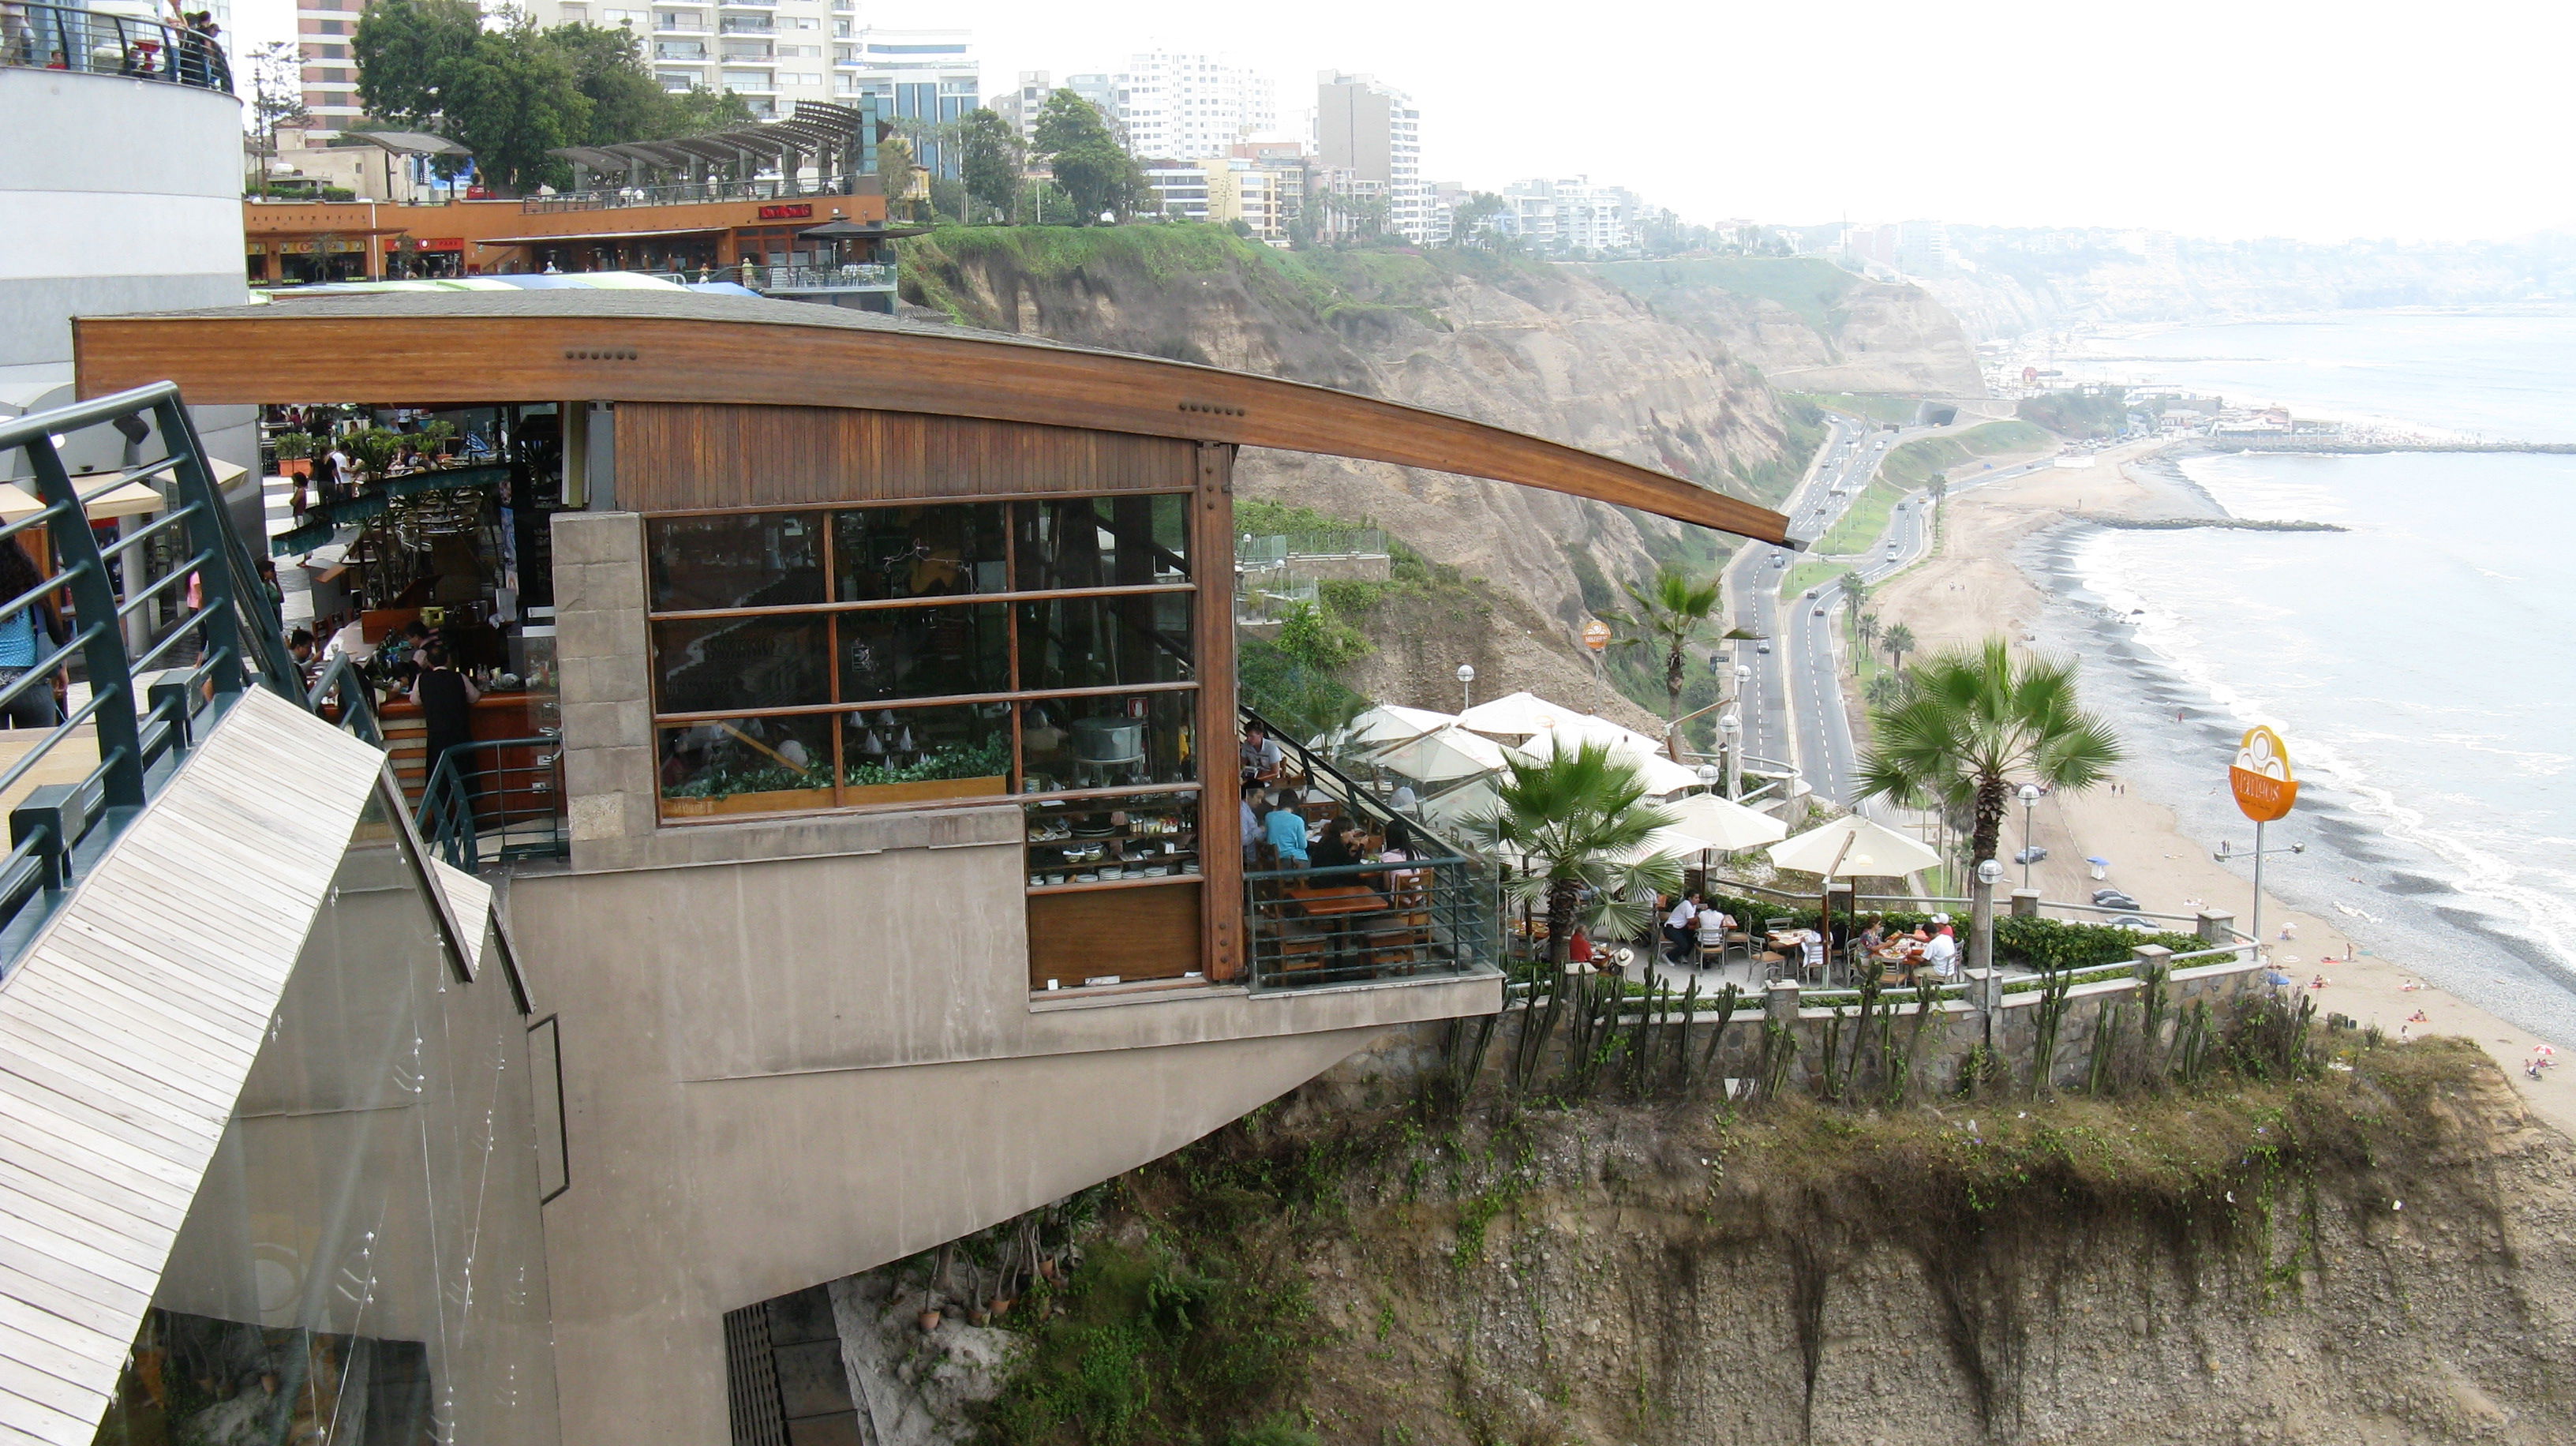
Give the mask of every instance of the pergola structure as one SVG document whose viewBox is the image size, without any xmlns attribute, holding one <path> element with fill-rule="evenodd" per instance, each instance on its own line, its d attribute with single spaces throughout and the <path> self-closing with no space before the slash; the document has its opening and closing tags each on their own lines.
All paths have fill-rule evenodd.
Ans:
<svg viewBox="0 0 2576 1446">
<path fill-rule="evenodd" d="M 662 140 L 558 148 L 550 152 L 574 165 L 576 190 L 591 189 L 593 175 L 625 177 L 625 185 L 694 184 L 728 174 L 746 182 L 773 168 L 782 181 L 795 185 L 809 163 L 816 172 L 815 189 L 825 194 L 853 189 L 857 177 L 875 173 L 878 129 L 874 97 L 861 97 L 857 107 L 800 100 L 789 118 Z"/>
</svg>

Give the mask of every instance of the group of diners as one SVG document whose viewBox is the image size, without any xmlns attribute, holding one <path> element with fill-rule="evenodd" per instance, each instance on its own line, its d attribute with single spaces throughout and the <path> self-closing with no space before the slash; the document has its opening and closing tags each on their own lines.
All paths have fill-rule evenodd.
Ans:
<svg viewBox="0 0 2576 1446">
<path fill-rule="evenodd" d="M 1668 964 L 1696 969 L 1715 959 L 1722 965 L 1729 949 L 1740 949 L 1748 961 L 1765 968 L 1767 979 L 1793 978 L 1827 984 L 1833 961 L 1842 961 L 1855 981 L 1874 968 L 1882 984 L 1915 987 L 1927 973 L 1938 983 L 1954 982 L 1959 976 L 1961 950 L 1949 914 L 1935 913 L 1908 930 L 1874 914 L 1857 921 L 1835 917 L 1824 930 L 1794 926 L 1790 919 L 1769 919 L 1759 935 L 1718 907 L 1715 899 L 1694 891 L 1658 900 L 1662 916 L 1663 957 Z"/>
</svg>

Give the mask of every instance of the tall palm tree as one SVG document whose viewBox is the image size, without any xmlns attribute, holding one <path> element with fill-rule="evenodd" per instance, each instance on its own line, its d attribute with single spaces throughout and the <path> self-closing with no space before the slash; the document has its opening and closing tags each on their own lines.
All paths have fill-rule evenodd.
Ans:
<svg viewBox="0 0 2576 1446">
<path fill-rule="evenodd" d="M 1506 897 L 1517 903 L 1545 902 L 1550 955 L 1560 977 L 1575 926 L 1633 934 L 1652 918 L 1655 894 L 1679 890 L 1680 864 L 1670 856 L 1633 857 L 1650 834 L 1673 819 L 1662 807 L 1644 801 L 1646 790 L 1635 765 L 1613 760 L 1605 744 L 1590 741 L 1569 752 L 1557 752 L 1534 762 L 1510 755 L 1504 774 L 1492 784 L 1498 799 L 1494 812 L 1470 824 L 1471 835 L 1483 843 L 1518 855 L 1524 866 L 1505 886 Z"/>
<path fill-rule="evenodd" d="M 1886 627 L 1879 642 L 1891 655 L 1891 668 L 1901 672 L 1903 655 L 1917 650 L 1917 642 L 1909 627 L 1901 622 Z"/>
<path fill-rule="evenodd" d="M 1853 655 L 1855 674 L 1860 671 L 1860 659 L 1863 643 L 1860 633 L 1861 610 L 1868 599 L 1869 587 L 1857 569 L 1846 569 L 1839 581 L 1845 613 L 1846 633 L 1854 644 Z"/>
<path fill-rule="evenodd" d="M 2016 660 L 2005 640 L 1991 637 L 1979 650 L 1938 653 L 1917 666 L 1902 697 L 1872 711 L 1872 747 L 1860 762 L 1861 795 L 1970 815 L 1972 863 L 1994 857 L 2007 804 L 2023 781 L 2079 790 L 2101 779 L 2121 757 L 2121 746 L 2106 724 L 2079 706 L 2072 667 L 2042 659 Z"/>
<path fill-rule="evenodd" d="M 1860 614 L 1854 624 L 1853 633 L 1859 652 L 1871 649 L 1879 634 L 1880 628 L 1878 615 L 1874 612 Z"/>
<path fill-rule="evenodd" d="M 1717 575 L 1698 583 L 1676 568 L 1666 567 L 1644 589 L 1629 583 L 1624 589 L 1636 610 L 1613 618 L 1632 632 L 1620 641 L 1622 646 L 1653 648 L 1664 661 L 1668 706 L 1667 750 L 1676 763 L 1679 759 L 1678 723 L 1686 677 L 1686 646 L 1703 638 L 1721 608 L 1722 582 Z"/>
</svg>

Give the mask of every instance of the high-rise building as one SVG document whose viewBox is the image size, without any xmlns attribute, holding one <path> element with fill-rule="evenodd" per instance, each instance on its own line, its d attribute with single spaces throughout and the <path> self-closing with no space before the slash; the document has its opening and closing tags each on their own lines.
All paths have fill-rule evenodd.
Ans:
<svg viewBox="0 0 2576 1446">
<path fill-rule="evenodd" d="M 363 117 L 357 91 L 358 76 L 352 43 L 366 0 L 297 0 L 297 42 L 302 55 L 301 78 L 302 99 L 308 113 L 307 134 L 316 142 L 338 132 Z"/>
<path fill-rule="evenodd" d="M 1163 216 L 1226 225 L 1240 222 L 1253 239 L 1282 244 L 1286 239 L 1280 204 L 1279 174 L 1259 161 L 1240 157 L 1212 157 L 1205 160 L 1152 166 L 1144 172 Z"/>
<path fill-rule="evenodd" d="M 1203 54 L 1154 52 L 1134 54 L 1127 70 L 1118 76 L 1115 115 L 1123 127 L 1128 148 L 1140 157 L 1191 161 L 1228 155 L 1232 145 L 1275 131 L 1277 124 L 1276 94 L 1268 76 Z"/>
<path fill-rule="evenodd" d="M 985 104 L 1016 130 L 1024 144 L 1033 142 L 1037 121 L 1054 89 L 1050 71 L 1020 71 L 1016 88 L 991 96 Z"/>
<path fill-rule="evenodd" d="M 735 91 L 763 118 L 788 115 L 800 99 L 848 104 L 861 95 L 877 95 L 885 117 L 954 121 L 980 105 L 980 76 L 968 30 L 892 30 L 858 23 L 855 0 L 661 0 L 646 7 L 638 0 L 618 4 L 587 0 L 530 0 L 529 13 L 539 25 L 575 23 L 626 27 L 643 39 L 655 77 L 667 91 L 685 91 L 693 87 Z M 306 6 L 335 3 L 355 8 L 365 0 L 298 0 Z M 953 171 L 953 157 L 939 158 Z"/>
<path fill-rule="evenodd" d="M 1420 168 L 1419 114 L 1408 97 L 1368 75 L 1328 71 L 1319 72 L 1315 133 L 1318 165 L 1329 172 L 1349 172 L 1349 186 L 1335 191 L 1362 197 L 1384 195 L 1386 204 L 1386 230 L 1418 243 L 1426 239 L 1427 217 Z"/>
<path fill-rule="evenodd" d="M 1632 224 L 1645 211 L 1640 197 L 1625 188 L 1593 186 L 1585 176 L 1566 178 L 1535 178 L 1505 186 L 1502 196 L 1509 209 L 1497 222 L 1497 228 L 1520 237 L 1531 249 L 1546 254 L 1622 251 L 1633 243 Z"/>
</svg>

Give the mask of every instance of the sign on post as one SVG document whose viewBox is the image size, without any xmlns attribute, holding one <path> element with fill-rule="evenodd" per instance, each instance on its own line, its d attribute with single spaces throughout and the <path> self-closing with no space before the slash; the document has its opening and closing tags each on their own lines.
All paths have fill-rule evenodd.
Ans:
<svg viewBox="0 0 2576 1446">
<path fill-rule="evenodd" d="M 2298 787 L 2283 740 L 2268 726 L 2257 725 L 2244 733 L 2239 750 L 2228 771 L 2229 784 L 2236 803 L 2245 816 L 2258 823 L 2277 821 L 2289 814 L 2297 797 Z"/>
<path fill-rule="evenodd" d="M 1582 640 L 1589 649 L 1595 652 L 1603 651 L 1611 640 L 1613 631 L 1606 623 L 1598 619 L 1594 619 L 1587 622 L 1581 632 Z"/>
</svg>

